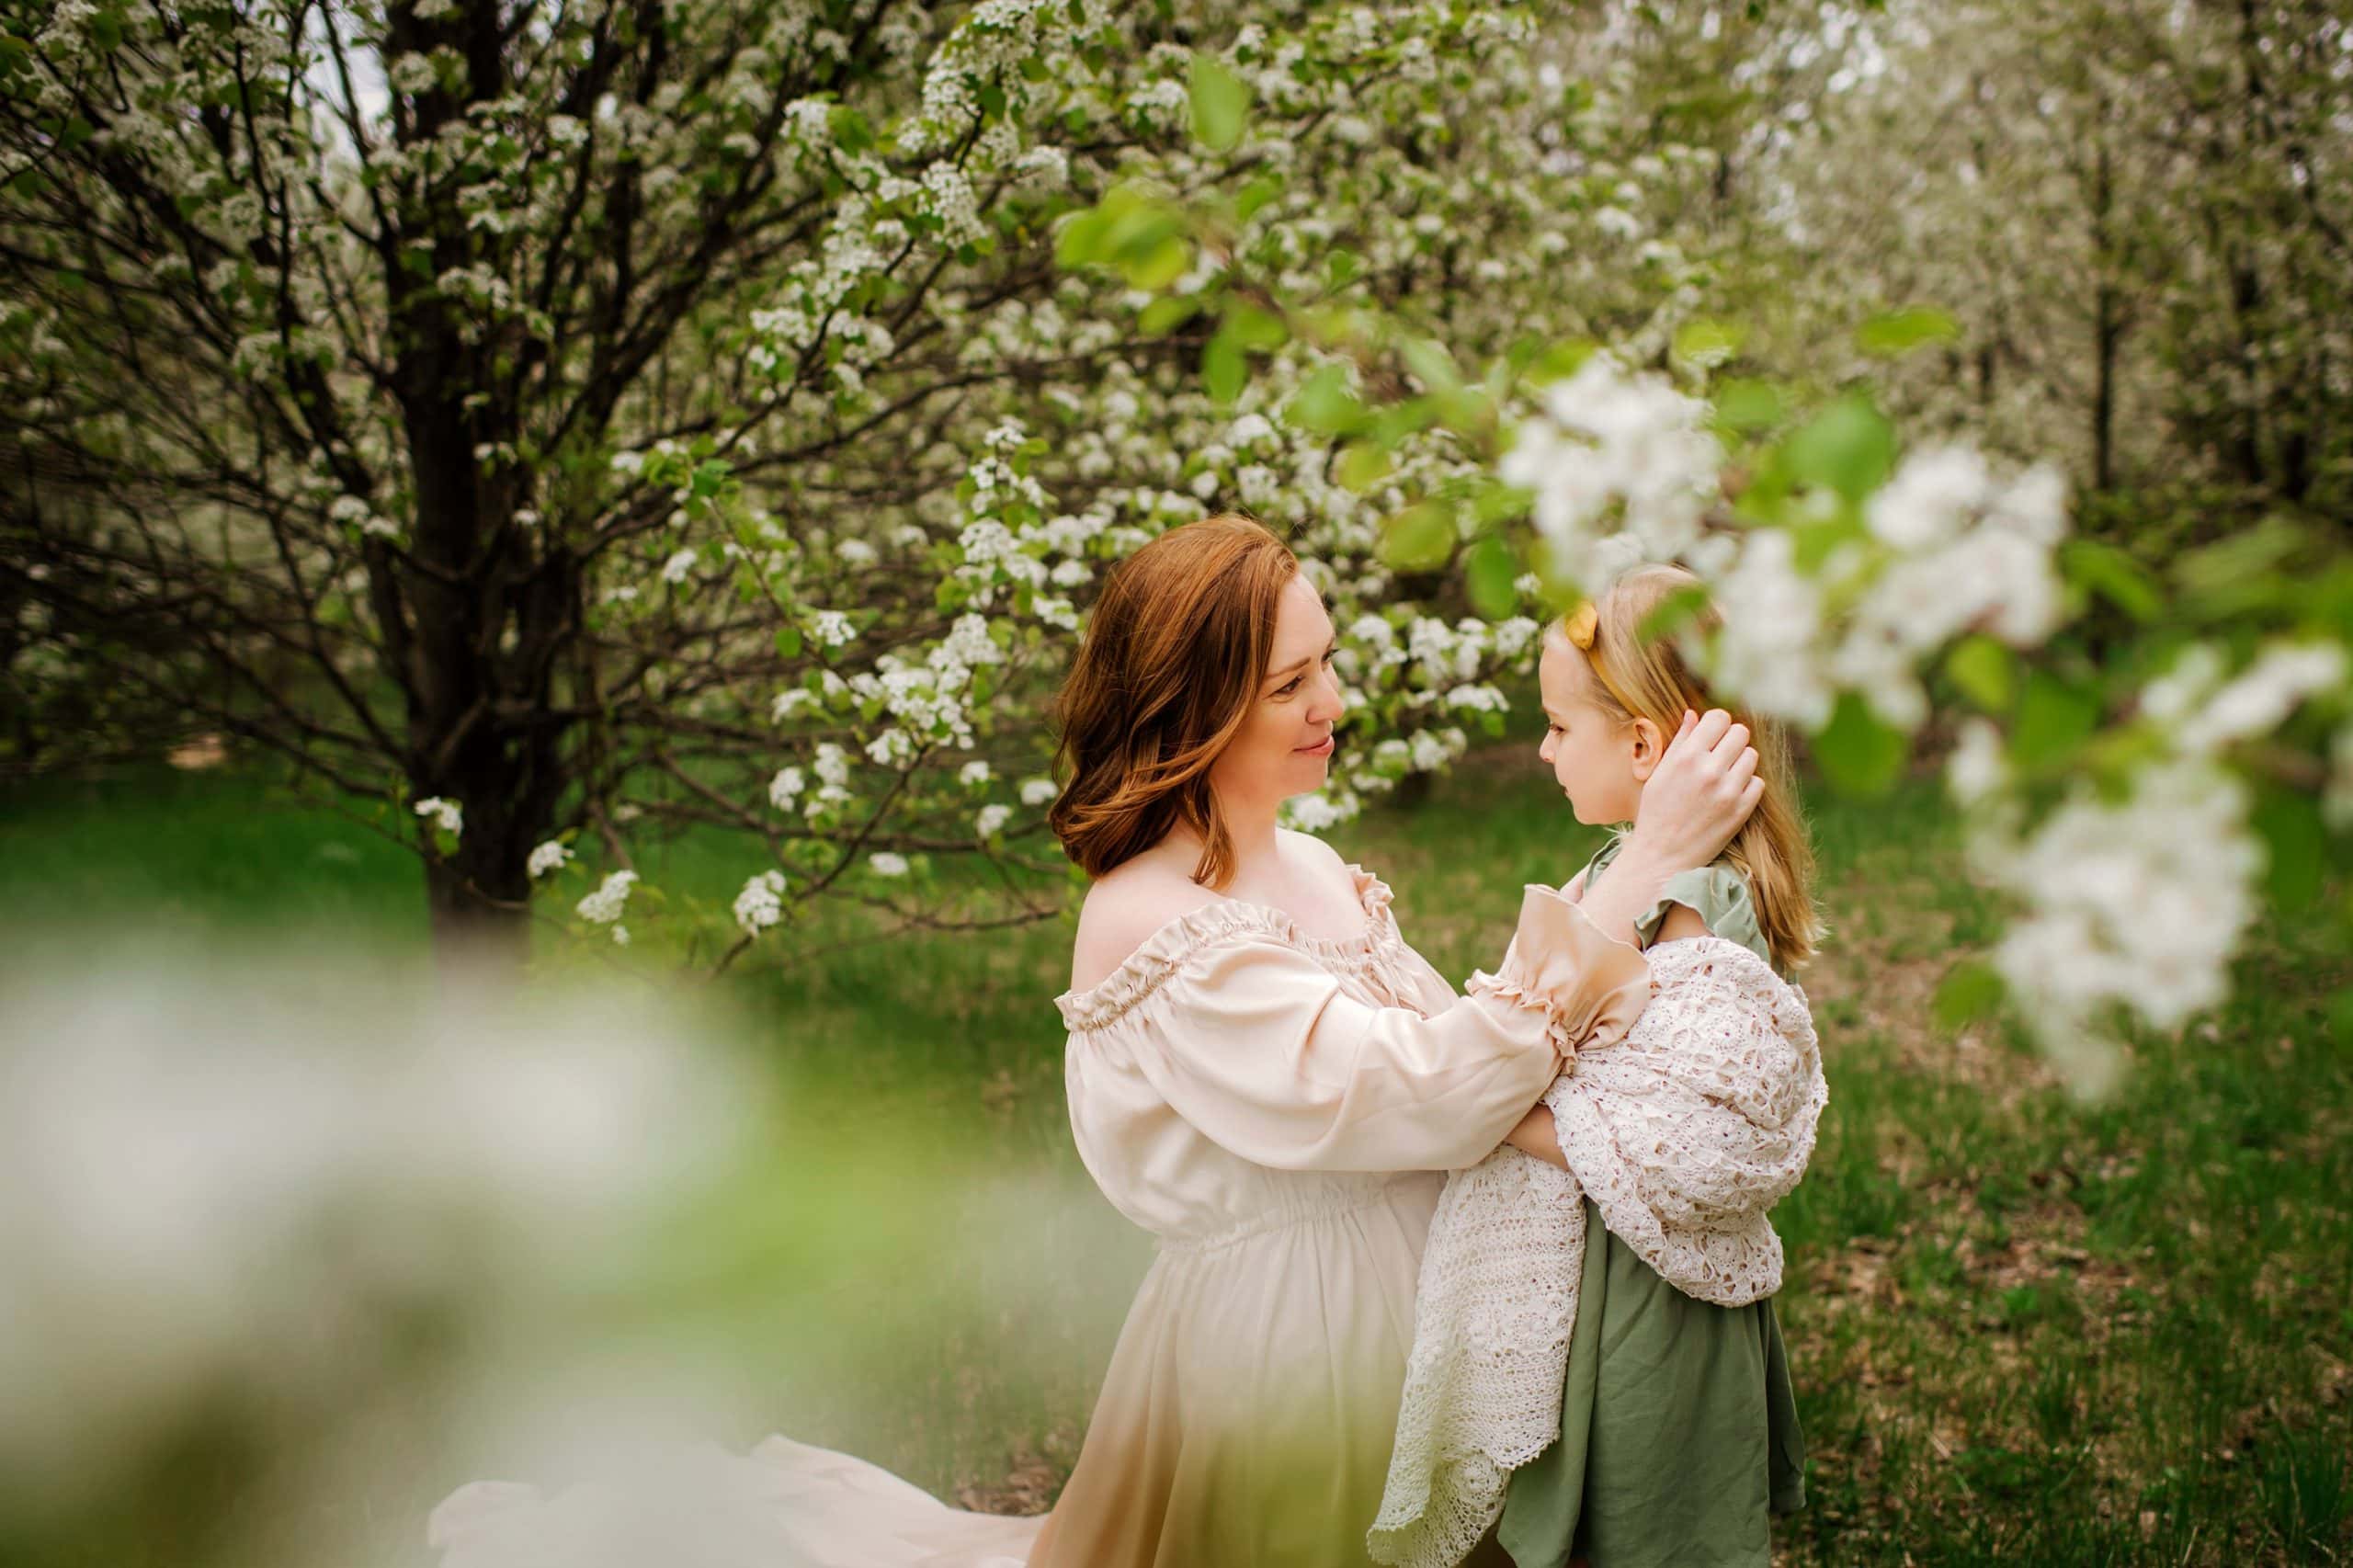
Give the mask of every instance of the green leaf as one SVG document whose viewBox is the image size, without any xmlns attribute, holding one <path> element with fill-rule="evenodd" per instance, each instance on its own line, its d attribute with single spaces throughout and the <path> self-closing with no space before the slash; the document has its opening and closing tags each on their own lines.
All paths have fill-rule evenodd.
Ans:
<svg viewBox="0 0 2353 1568">
<path fill-rule="evenodd" d="M 1138 329 L 1147 336 L 1165 336 L 1198 313 L 1201 305 L 1199 297 L 1192 295 L 1171 295 L 1154 301 L 1141 312 L 1138 319 Z"/>
<path fill-rule="evenodd" d="M 1789 438 L 1782 450 L 1794 476 L 1802 482 L 1824 486 L 1859 503 L 1884 483 L 1893 465 L 1894 439 L 1893 426 L 1863 395 L 1851 393 L 1825 408 Z"/>
<path fill-rule="evenodd" d="M 1501 539 L 1491 536 L 1477 542 L 1466 554 L 1463 566 L 1467 597 L 1475 611 L 1487 620 L 1500 620 L 1511 615 L 1518 604 L 1517 579 L 1519 570 L 1511 550 Z"/>
<path fill-rule="evenodd" d="M 1222 63 L 1205 54 L 1195 54 L 1192 62 L 1190 95 L 1193 131 L 1198 139 L 1216 152 L 1231 150 L 1240 140 L 1247 119 L 1247 96 L 1242 83 Z"/>
<path fill-rule="evenodd" d="M 1857 330 L 1857 343 L 1864 352 L 1887 357 L 1898 356 L 1927 344 L 1955 342 L 1961 334 L 1957 321 L 1948 312 L 1934 306 L 1917 306 L 1874 317 L 1863 323 Z"/>
<path fill-rule="evenodd" d="M 1813 753 L 1822 771 L 1834 787 L 1845 793 L 1866 796 L 1884 793 L 1894 785 L 1908 750 L 1905 736 L 1876 717 L 1860 696 L 1852 692 L 1840 693 L 1831 722 L 1813 738 Z"/>
<path fill-rule="evenodd" d="M 779 655 L 788 660 L 800 658 L 802 651 L 802 634 L 796 626 L 786 626 L 779 630 L 775 636 L 775 645 Z"/>
<path fill-rule="evenodd" d="M 1284 181 L 1273 176 L 1266 176 L 1253 181 L 1245 187 L 1235 199 L 1235 214 L 1237 221 L 1245 222 L 1268 202 L 1279 197 L 1284 189 Z"/>
<path fill-rule="evenodd" d="M 1202 373 L 1205 389 L 1212 399 L 1222 404 L 1230 404 L 1237 398 L 1249 378 L 1245 353 L 1228 329 L 1222 329 L 1205 347 L 1202 359 Z"/>
<path fill-rule="evenodd" d="M 2007 990 L 2000 974 L 1984 960 L 1972 959 L 1956 964 L 1940 983 L 1932 1002 L 1932 1013 L 1938 1028 L 1950 1032 L 1989 1019 L 1999 1010 Z"/>
<path fill-rule="evenodd" d="M 1771 382 L 1759 380 L 1736 379 L 1724 381 L 1715 389 L 1714 403 L 1718 423 L 1733 431 L 1751 432 L 1769 428 L 1780 423 L 1785 414 L 1780 391 Z"/>
<path fill-rule="evenodd" d="M 1366 410 L 1348 386 L 1346 368 L 1336 363 L 1326 363 L 1311 374 L 1282 412 L 1287 422 L 1310 433 L 1330 437 L 1347 436 L 1362 426 Z"/>
<path fill-rule="evenodd" d="M 1155 292 L 1176 281 L 1191 264 L 1193 249 L 1189 241 L 1178 234 L 1172 233 L 1164 235 L 1140 253 L 1122 257 L 1120 269 L 1131 288 Z"/>
<path fill-rule="evenodd" d="M 1636 642 L 1645 643 L 1673 637 L 1688 625 L 1707 608 L 1711 601 L 1708 590 L 1704 586 L 1695 585 L 1677 589 L 1666 596 L 1644 617 L 1636 629 Z"/>
<path fill-rule="evenodd" d="M 2073 539 L 2062 548 L 2062 569 L 2070 580 L 2104 597 L 2135 621 L 2146 624 L 2156 619 L 2163 610 L 2163 593 L 2156 580 L 2125 552 L 2111 544 L 2086 539 Z"/>
<path fill-rule="evenodd" d="M 1745 339 L 1746 330 L 1738 324 L 1697 317 L 1685 323 L 1674 335 L 1672 351 L 1676 358 L 1698 366 L 1712 366 L 1725 362 L 1736 355 Z"/>
<path fill-rule="evenodd" d="M 1224 330 L 1232 334 L 1239 344 L 1250 349 L 1274 349 L 1281 347 L 1289 340 L 1290 331 L 1280 317 L 1253 305 L 1237 301 L 1229 307 Z"/>
<path fill-rule="evenodd" d="M 1385 525 L 1379 552 L 1383 562 L 1394 570 L 1409 572 L 1431 571 L 1443 567 L 1451 557 L 1458 539 L 1451 511 L 1438 503 L 1425 502 L 1404 509 Z"/>
<path fill-rule="evenodd" d="M 2097 728 L 2101 708 L 2097 694 L 2075 687 L 2046 671 L 2036 671 L 2029 675 L 2020 706 L 2010 754 L 2021 767 L 2037 769 L 2060 764 L 2075 754 Z"/>
<path fill-rule="evenodd" d="M 1458 390 L 1461 383 L 1460 373 L 1448 351 L 1434 339 L 1412 338 L 1404 343 L 1399 354 L 1407 369 L 1432 392 L 1441 392 Z"/>
<path fill-rule="evenodd" d="M 1597 351 L 1597 345 L 1586 339 L 1548 345 L 1529 366 L 1529 376 L 1536 384 L 1542 385 L 1572 376 Z"/>
<path fill-rule="evenodd" d="M 2253 812 L 2253 825 L 2264 839 L 2268 851 L 2267 889 L 2275 906 L 2293 914 L 2310 908 L 2322 892 L 2329 855 L 2328 834 L 2316 800 L 2274 785 L 2263 789 Z"/>
<path fill-rule="evenodd" d="M 2016 692 L 2016 661 L 2009 648 L 1994 639 L 1978 633 L 1961 642 L 1947 657 L 1946 671 L 1957 686 L 1978 708 L 1992 714 L 2006 711 Z"/>
<path fill-rule="evenodd" d="M 1375 442 L 1358 441 L 1346 448 L 1339 456 L 1335 472 L 1336 481 L 1345 488 L 1360 494 L 1390 473 L 1393 468 L 1393 460 L 1388 449 Z"/>
</svg>

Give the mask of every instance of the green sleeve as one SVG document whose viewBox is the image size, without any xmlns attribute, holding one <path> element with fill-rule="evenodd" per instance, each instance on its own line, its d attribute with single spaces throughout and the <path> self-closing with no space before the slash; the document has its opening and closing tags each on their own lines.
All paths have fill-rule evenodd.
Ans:
<svg viewBox="0 0 2353 1568">
<path fill-rule="evenodd" d="M 1645 947 L 1656 941 L 1659 930 L 1674 904 L 1683 904 L 1693 909 L 1714 936 L 1744 945 L 1770 965 L 1773 958 L 1759 926 L 1746 880 L 1730 867 L 1720 864 L 1677 873 L 1665 881 L 1659 898 L 1636 922 L 1636 930 Z"/>
</svg>

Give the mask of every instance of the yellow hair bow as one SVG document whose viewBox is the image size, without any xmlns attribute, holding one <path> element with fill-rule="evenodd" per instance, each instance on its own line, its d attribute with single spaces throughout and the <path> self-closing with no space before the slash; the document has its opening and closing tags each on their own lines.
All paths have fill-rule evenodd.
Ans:
<svg viewBox="0 0 2353 1568">
<path fill-rule="evenodd" d="M 1598 632 L 1598 609 L 1595 601 L 1586 600 L 1561 622 L 1563 636 L 1572 645 L 1586 655 L 1586 665 L 1605 692 L 1629 715 L 1640 711 L 1619 689 L 1594 653 Z"/>
</svg>

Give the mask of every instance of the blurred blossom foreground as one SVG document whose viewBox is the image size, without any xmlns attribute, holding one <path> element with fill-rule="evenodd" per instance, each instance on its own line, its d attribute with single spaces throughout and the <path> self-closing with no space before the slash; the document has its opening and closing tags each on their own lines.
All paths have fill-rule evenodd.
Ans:
<svg viewBox="0 0 2353 1568">
<path fill-rule="evenodd" d="M 103 960 L 54 951 L 20 966 L 0 1012 L 0 1556 L 97 1561 L 266 1563 L 420 1560 L 427 1507 L 473 1464 L 531 1459 L 536 1472 L 574 1474 L 629 1461 L 596 1436 L 608 1431 L 671 1453 L 731 1424 L 714 1377 L 681 1344 L 638 1345 L 625 1317 L 567 1339 L 599 1300 L 619 1300 L 664 1222 L 743 1155 L 761 1102 L 733 1056 L 654 1005 L 567 982 L 560 998 L 494 991 L 359 954 L 277 946 L 267 953 L 114 948 Z"/>
</svg>

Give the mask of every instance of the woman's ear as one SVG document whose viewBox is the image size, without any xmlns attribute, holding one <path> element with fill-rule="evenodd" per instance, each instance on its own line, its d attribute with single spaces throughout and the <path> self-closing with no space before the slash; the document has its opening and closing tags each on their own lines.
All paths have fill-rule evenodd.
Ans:
<svg viewBox="0 0 2353 1568">
<path fill-rule="evenodd" d="M 1632 747 L 1631 762 L 1633 777 L 1637 783 L 1646 783 L 1662 761 L 1667 744 L 1667 737 L 1659 725 L 1647 718 L 1636 717 L 1630 722 Z"/>
</svg>

